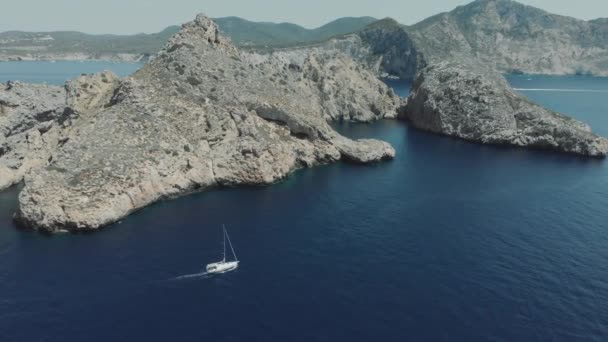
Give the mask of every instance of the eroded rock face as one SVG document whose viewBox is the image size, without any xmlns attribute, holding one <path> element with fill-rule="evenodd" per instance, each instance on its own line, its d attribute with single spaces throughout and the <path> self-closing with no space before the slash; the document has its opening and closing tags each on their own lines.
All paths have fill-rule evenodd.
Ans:
<svg viewBox="0 0 608 342">
<path fill-rule="evenodd" d="M 50 232 L 60 229 L 77 230 L 95 230 L 157 200 L 216 186 L 263 185 L 281 180 L 298 168 L 309 167 L 342 159 L 362 163 L 392 158 L 396 152 L 388 143 L 374 140 L 353 141 L 336 133 L 326 121 L 340 119 L 366 121 L 395 116 L 400 100 L 383 84 L 346 56 L 312 51 L 302 58 L 290 59 L 280 54 L 263 56 L 240 51 L 218 33 L 217 25 L 201 14 L 173 37 L 155 59 L 116 88 L 97 81 L 98 88 L 83 88 L 75 109 L 105 103 L 102 110 L 94 110 L 71 125 L 68 140 L 54 152 L 54 157 L 46 167 L 33 168 L 25 177 L 25 186 L 19 197 L 20 207 L 17 218 L 23 225 Z M 99 88 L 95 94 L 86 93 Z"/>
<path fill-rule="evenodd" d="M 329 51 L 340 51 L 349 55 L 378 75 L 391 75 L 410 80 L 425 66 L 447 60 L 473 60 L 505 73 L 555 74 L 588 74 L 600 76 L 608 76 L 608 25 L 605 19 L 586 21 L 554 14 L 510 0 L 477 0 L 446 13 L 437 14 L 411 26 L 403 26 L 391 19 L 380 20 L 355 33 L 336 37 L 314 45 Z"/>
<path fill-rule="evenodd" d="M 61 138 L 66 121 L 70 120 L 72 114 L 65 102 L 66 96 L 65 90 L 60 87 L 41 85 L 31 86 L 16 82 L 12 83 L 8 82 L 0 91 L 0 190 L 20 182 L 24 174 L 37 165 L 44 165 L 50 157 L 53 145 L 57 143 Z"/>
<path fill-rule="evenodd" d="M 387 18 L 378 21 L 357 32 L 332 38 L 323 42 L 295 47 L 280 49 L 280 53 L 287 55 L 306 55 L 310 50 L 321 51 L 326 54 L 343 54 L 358 62 L 377 77 L 395 76 L 404 79 L 412 79 L 420 68 L 424 67 L 426 63 L 407 31 L 393 19 Z"/>
<path fill-rule="evenodd" d="M 119 78 L 111 72 L 107 71 L 90 75 L 82 75 L 75 79 L 67 82 L 65 87 L 66 93 L 66 101 L 68 106 L 75 112 L 80 113 L 94 112 L 99 110 L 110 104 L 112 97 L 120 82 Z"/>
<path fill-rule="evenodd" d="M 17 82 L 10 82 L 0 88 L 0 190 L 4 189 L 21 181 L 26 173 L 33 168 L 46 166 L 52 160 L 54 151 L 68 140 L 69 131 L 72 124 L 81 117 L 82 113 L 89 113 L 100 109 L 107 102 L 117 84 L 118 77 L 109 72 L 105 72 L 100 74 L 80 77 L 68 83 L 65 87 L 42 85 L 34 85 Z"/>
<path fill-rule="evenodd" d="M 551 150 L 595 157 L 604 157 L 608 152 L 608 140 L 592 133 L 589 126 L 566 116 L 553 112 L 534 104 L 521 95 L 512 90 L 506 81 L 500 74 L 485 68 L 464 63 L 452 62 L 442 62 L 428 67 L 419 73 L 401 116 L 420 129 L 488 144 L 502 144 Z"/>
<path fill-rule="evenodd" d="M 515 73 L 550 74 L 591 74 L 601 76 L 608 76 L 608 39 L 605 20 L 586 21 L 554 14 L 510 0 L 478 0 L 466 5 L 458 7 L 451 12 L 439 14 L 407 28 L 418 50 L 430 64 L 447 59 L 474 59 L 502 72 Z"/>
</svg>

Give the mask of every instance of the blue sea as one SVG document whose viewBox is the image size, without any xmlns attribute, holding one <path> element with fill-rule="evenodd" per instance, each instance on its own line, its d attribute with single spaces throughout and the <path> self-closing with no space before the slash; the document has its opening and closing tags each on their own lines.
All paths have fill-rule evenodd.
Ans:
<svg viewBox="0 0 608 342">
<path fill-rule="evenodd" d="M 0 82 L 3 83 L 10 80 L 17 80 L 30 83 L 44 83 L 56 85 L 63 85 L 65 81 L 76 77 L 84 73 L 96 73 L 106 70 L 110 70 L 122 77 L 126 76 L 134 72 L 143 65 L 139 63 L 124 63 L 108 61 L 11 61 L 9 62 L 0 62 Z"/>
<path fill-rule="evenodd" d="M 10 218 L 17 205 L 17 187 L 0 194 L 0 341 L 469 341 L 608 341 L 608 162 L 546 152 L 479 145 L 417 131 L 398 121 L 384 121 L 373 124 L 342 124 L 336 127 L 345 135 L 355 138 L 378 138 L 391 142 L 398 152 L 395 160 L 371 166 L 339 164 L 299 171 L 284 182 L 267 187 L 210 191 L 152 205 L 97 234 L 50 236 L 16 230 Z M 514 87 L 535 101 L 591 123 L 597 132 L 608 136 L 608 78 L 517 76 L 508 76 Z M 226 223 L 241 264 L 237 271 L 212 278 L 201 273 L 205 265 L 221 256 L 221 224 Z M 409 84 L 394 82 L 390 83 L 402 95 L 408 94 Z M 11 78 L 44 79 L 44 75 L 12 74 Z"/>
</svg>

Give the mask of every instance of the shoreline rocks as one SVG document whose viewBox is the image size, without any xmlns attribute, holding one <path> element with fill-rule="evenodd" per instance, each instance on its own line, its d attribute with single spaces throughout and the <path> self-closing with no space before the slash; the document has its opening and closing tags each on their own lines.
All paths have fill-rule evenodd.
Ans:
<svg viewBox="0 0 608 342">
<path fill-rule="evenodd" d="M 69 131 L 74 121 L 80 119 L 82 115 L 102 108 L 109 99 L 114 89 L 118 84 L 118 78 L 112 72 L 106 72 L 95 75 L 82 76 L 67 83 L 64 87 L 56 86 L 28 84 L 17 82 L 8 82 L 0 88 L 0 190 L 7 188 L 22 181 L 24 176 L 33 168 L 43 167 L 53 160 L 54 151 L 69 139 Z"/>
<path fill-rule="evenodd" d="M 102 54 L 74 53 L 68 53 L 64 54 L 60 53 L 32 54 L 5 54 L 0 51 L 0 62 L 14 62 L 21 61 L 25 62 L 32 61 L 44 61 L 48 62 L 63 61 L 94 61 L 113 62 L 136 63 L 142 63 L 148 61 L 151 55 L 146 54 L 136 54 L 124 53 L 108 54 L 102 53 Z"/>
<path fill-rule="evenodd" d="M 371 163 L 393 158 L 396 152 L 388 143 L 372 139 L 352 140 L 337 133 L 328 122 L 344 120 L 366 122 L 387 118 L 402 118 L 421 129 L 483 143 L 547 149 L 601 158 L 608 152 L 608 141 L 593 134 L 587 125 L 537 106 L 512 90 L 501 75 L 484 67 L 464 63 L 446 62 L 431 65 L 419 73 L 407 102 L 376 78 L 376 72 L 340 50 L 315 47 L 264 54 L 242 51 L 221 35 L 215 23 L 201 14 L 194 21 L 186 24 L 151 61 L 133 75 L 121 81 L 109 73 L 83 76 L 60 87 L 28 85 L 9 83 L 0 92 L 0 177 L 7 180 L 1 187 L 24 181 L 15 218 L 20 225 L 50 233 L 62 231 L 95 231 L 157 201 L 211 188 L 271 184 L 283 179 L 298 169 L 340 161 Z M 402 68 L 403 64 L 386 61 L 388 66 Z"/>
<path fill-rule="evenodd" d="M 69 102 L 69 108 L 82 112 L 65 133 L 67 139 L 52 152 L 53 158 L 41 167 L 32 167 L 24 176 L 25 185 L 19 197 L 19 208 L 16 219 L 21 225 L 47 232 L 96 230 L 156 201 L 219 186 L 265 185 L 280 181 L 297 169 L 344 160 L 360 163 L 371 163 L 395 157 L 395 150 L 387 143 L 369 139 L 354 141 L 338 134 L 329 124 L 330 120 L 368 121 L 395 116 L 402 101 L 380 81 L 346 55 L 313 50 L 304 56 L 262 55 L 240 51 L 219 33 L 217 26 L 207 17 L 200 15 L 193 21 L 184 25 L 155 58 L 132 76 L 119 82 L 104 85 L 102 76 L 89 76 L 92 86 L 81 92 L 76 104 Z M 75 99 L 68 84 L 67 99 Z"/>
<path fill-rule="evenodd" d="M 608 139 L 593 134 L 589 126 L 564 115 L 556 113 L 535 104 L 513 90 L 500 74 L 481 66 L 460 62 L 447 61 L 435 64 L 423 69 L 416 78 L 406 105 L 401 111 L 400 116 L 419 129 L 487 144 L 507 145 L 550 150 L 592 157 L 605 157 L 608 152 Z"/>
</svg>

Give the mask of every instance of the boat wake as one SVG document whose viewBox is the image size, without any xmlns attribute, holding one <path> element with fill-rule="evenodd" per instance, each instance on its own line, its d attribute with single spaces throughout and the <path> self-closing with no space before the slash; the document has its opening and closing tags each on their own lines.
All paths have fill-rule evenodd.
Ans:
<svg viewBox="0 0 608 342">
<path fill-rule="evenodd" d="M 569 92 L 588 93 L 608 93 L 608 90 L 604 90 L 582 89 L 561 89 L 541 88 L 514 88 L 514 90 L 521 91 L 525 91 L 546 92 Z"/>
<path fill-rule="evenodd" d="M 202 273 L 198 273 L 183 275 L 176 277 L 170 279 L 170 280 L 175 281 L 192 279 L 199 278 L 209 278 L 213 276 L 213 275 L 207 272 L 200 272 Z"/>
</svg>

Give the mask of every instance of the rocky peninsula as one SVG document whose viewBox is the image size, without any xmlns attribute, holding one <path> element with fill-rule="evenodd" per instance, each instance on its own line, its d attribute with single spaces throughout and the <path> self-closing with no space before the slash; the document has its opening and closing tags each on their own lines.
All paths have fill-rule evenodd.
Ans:
<svg viewBox="0 0 608 342">
<path fill-rule="evenodd" d="M 437 14 L 411 26 L 402 25 L 390 18 L 377 21 L 356 32 L 331 38 L 325 41 L 298 47 L 302 49 L 312 46 L 343 52 L 366 66 L 378 76 L 392 75 L 403 79 L 412 80 L 418 72 L 426 66 L 448 60 L 466 60 L 485 65 L 495 70 L 505 73 L 572 75 L 578 74 L 602 76 L 608 76 L 608 20 L 602 19 L 588 21 L 557 15 L 510 0 L 476 0 L 464 6 L 460 6 L 449 12 Z M 284 50 L 298 48 L 289 47 Z"/>
<path fill-rule="evenodd" d="M 417 49 L 429 65 L 448 59 L 473 60 L 480 64 L 485 64 L 496 70 L 506 73 L 545 74 L 565 75 L 584 74 L 608 77 L 608 21 L 604 19 L 587 21 L 555 14 L 510 0 L 476 0 L 467 5 L 461 6 L 447 13 L 438 14 L 406 28 Z"/>
<path fill-rule="evenodd" d="M 0 94 L 2 113 L 0 124 L 3 133 L 0 165 L 5 187 L 23 179 L 25 185 L 19 197 L 18 222 L 24 226 L 47 232 L 61 230 L 80 231 L 95 230 L 155 201 L 217 186 L 264 185 L 281 180 L 297 169 L 342 160 L 358 163 L 368 163 L 393 158 L 395 151 L 388 143 L 369 139 L 354 141 L 342 136 L 332 129 L 327 121 L 336 120 L 368 121 L 395 116 L 403 101 L 370 72 L 347 56 L 313 49 L 294 58 L 280 54 L 262 55 L 240 51 L 219 33 L 218 27 L 208 18 L 200 14 L 193 22 L 185 24 L 153 61 L 129 78 L 119 81 L 109 74 L 87 76 L 68 83 L 65 88 L 8 84 Z"/>
<path fill-rule="evenodd" d="M 605 157 L 608 152 L 608 139 L 593 134 L 589 126 L 573 119 L 536 105 L 512 89 L 501 74 L 481 66 L 463 62 L 446 61 L 432 65 L 422 70 L 416 78 L 406 104 L 399 116 L 407 120 L 414 126 L 420 129 L 486 144 L 508 145 L 551 150 L 593 157 Z"/>
<path fill-rule="evenodd" d="M 310 30 L 288 23 L 275 24 L 262 22 L 252 22 L 236 17 L 218 18 L 217 22 L 224 35 L 231 38 L 235 45 L 260 52 L 319 49 L 344 53 L 360 63 L 379 76 L 391 75 L 410 80 L 425 66 L 449 59 L 472 60 L 504 73 L 550 74 L 561 75 L 571 74 L 608 75 L 608 18 L 588 21 L 554 14 L 510 0 L 477 0 L 446 13 L 441 13 L 410 26 L 402 25 L 390 18 L 379 20 L 370 17 L 354 18 L 341 18 L 316 29 Z M 0 32 L 0 60 L 105 60 L 147 62 L 180 27 L 172 26 L 158 33 L 127 36 L 103 35 L 91 35 L 75 32 Z"/>
<path fill-rule="evenodd" d="M 23 181 L 16 220 L 23 226 L 51 233 L 61 230 L 76 232 L 96 230 L 156 201 L 216 187 L 269 184 L 282 180 L 297 169 L 341 161 L 371 163 L 393 158 L 396 151 L 387 143 L 373 139 L 353 140 L 340 135 L 330 126 L 330 122 L 343 120 L 365 122 L 388 118 L 400 118 L 421 129 L 487 144 L 499 144 L 558 151 L 592 157 L 604 157 L 608 152 L 608 140 L 593 134 L 587 125 L 534 104 L 510 88 L 500 73 L 485 63 L 475 64 L 476 58 L 449 58 L 429 64 L 410 35 L 393 20 L 380 21 L 357 33 L 317 44 L 262 53 L 240 49 L 223 36 L 215 22 L 200 14 L 195 20 L 184 25 L 157 55 L 135 74 L 123 80 L 108 72 L 82 76 L 61 87 L 10 82 L 0 89 L 0 190 Z M 405 77 L 417 73 L 410 98 L 402 99 L 377 78 L 385 72 Z"/>
</svg>

